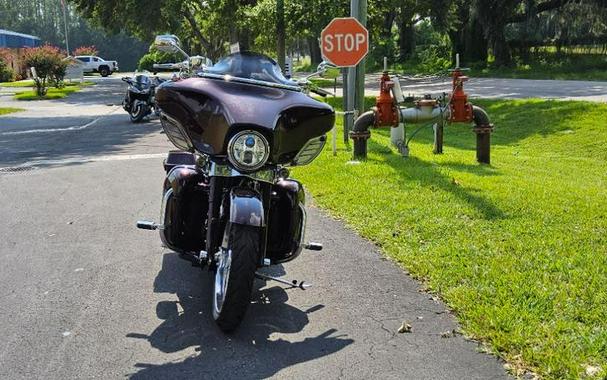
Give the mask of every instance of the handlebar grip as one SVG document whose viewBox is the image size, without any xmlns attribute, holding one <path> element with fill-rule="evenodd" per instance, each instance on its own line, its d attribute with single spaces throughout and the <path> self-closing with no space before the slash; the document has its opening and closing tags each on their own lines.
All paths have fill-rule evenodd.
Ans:
<svg viewBox="0 0 607 380">
<path fill-rule="evenodd" d="M 333 93 L 327 91 L 319 88 L 315 89 L 310 89 L 310 91 L 314 93 L 323 97 L 330 96 L 334 95 L 333 94 Z"/>
</svg>

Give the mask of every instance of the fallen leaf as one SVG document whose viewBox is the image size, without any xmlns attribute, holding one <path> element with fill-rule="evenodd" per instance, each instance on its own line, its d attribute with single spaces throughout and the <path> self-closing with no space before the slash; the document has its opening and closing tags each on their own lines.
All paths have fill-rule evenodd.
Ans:
<svg viewBox="0 0 607 380">
<path fill-rule="evenodd" d="M 411 333 L 412 331 L 412 327 L 410 324 L 405 321 L 404 321 L 398 330 L 398 333 Z"/>
</svg>

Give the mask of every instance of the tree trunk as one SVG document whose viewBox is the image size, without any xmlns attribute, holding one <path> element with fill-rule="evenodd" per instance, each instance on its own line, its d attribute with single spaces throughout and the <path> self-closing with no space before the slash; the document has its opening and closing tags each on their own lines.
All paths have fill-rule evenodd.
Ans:
<svg viewBox="0 0 607 380">
<path fill-rule="evenodd" d="M 500 31 L 496 31 L 493 41 L 493 53 L 495 57 L 495 65 L 499 67 L 501 66 L 508 67 L 512 65 L 512 58 L 511 51 L 502 28 Z"/>
<path fill-rule="evenodd" d="M 466 28 L 466 32 L 464 38 L 464 55 L 459 57 L 463 60 L 462 61 L 468 64 L 478 62 L 486 63 L 488 56 L 488 42 L 483 28 L 477 17 L 473 17 L 468 24 Z"/>
<path fill-rule="evenodd" d="M 411 13 L 413 8 L 409 7 L 401 7 L 400 11 L 398 27 L 399 31 L 398 38 L 399 55 L 401 62 L 412 57 L 415 51 L 415 39 L 414 18 L 415 14 Z"/>
<path fill-rule="evenodd" d="M 317 38 L 315 37 L 309 37 L 307 38 L 308 46 L 310 51 L 311 63 L 313 66 L 317 66 L 322 60 L 322 59 L 319 42 Z"/>
<path fill-rule="evenodd" d="M 413 25 L 411 23 L 407 24 L 401 24 L 399 28 L 399 37 L 398 41 L 399 45 L 399 56 L 401 61 L 411 58 L 415 51 L 415 30 Z"/>
</svg>

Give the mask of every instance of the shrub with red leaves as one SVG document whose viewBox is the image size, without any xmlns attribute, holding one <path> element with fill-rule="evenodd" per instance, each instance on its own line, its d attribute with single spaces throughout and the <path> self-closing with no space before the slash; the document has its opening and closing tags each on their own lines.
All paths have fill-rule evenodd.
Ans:
<svg viewBox="0 0 607 380">
<path fill-rule="evenodd" d="M 37 96 L 46 96 L 48 81 L 54 81 L 56 85 L 61 85 L 65 71 L 67 66 L 67 62 L 63 60 L 65 55 L 59 48 L 49 45 L 44 46 L 24 49 L 23 56 L 23 61 L 29 68 L 34 67 L 36 74 L 34 78 L 36 88 Z"/>
<path fill-rule="evenodd" d="M 98 54 L 98 49 L 93 45 L 89 46 L 81 46 L 75 49 L 74 48 L 73 55 L 76 56 L 88 56 L 86 55 L 97 56 Z"/>
<path fill-rule="evenodd" d="M 9 82 L 14 80 L 15 74 L 11 67 L 10 68 L 9 63 L 13 61 L 15 57 L 12 51 L 3 47 L 0 51 L 0 82 Z"/>
</svg>

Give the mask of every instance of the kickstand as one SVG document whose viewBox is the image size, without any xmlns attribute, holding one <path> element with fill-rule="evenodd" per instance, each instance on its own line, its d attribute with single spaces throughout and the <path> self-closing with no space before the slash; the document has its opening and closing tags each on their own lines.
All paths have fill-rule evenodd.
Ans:
<svg viewBox="0 0 607 380">
<path fill-rule="evenodd" d="M 278 282 L 282 284 L 287 285 L 291 288 L 298 288 L 302 290 L 305 290 L 313 285 L 307 284 L 303 281 L 299 282 L 297 280 L 289 281 L 279 278 L 270 276 L 256 272 L 255 275 L 257 278 L 265 280 L 270 280 Z"/>
</svg>

